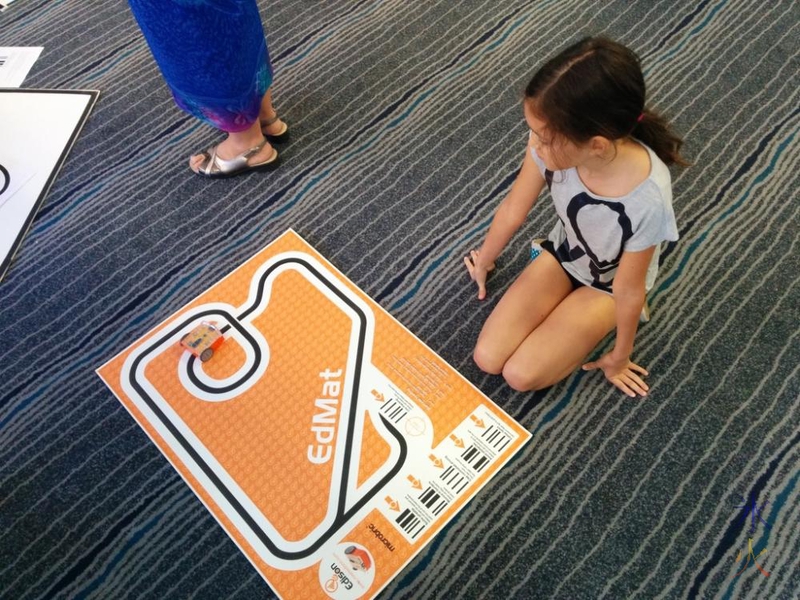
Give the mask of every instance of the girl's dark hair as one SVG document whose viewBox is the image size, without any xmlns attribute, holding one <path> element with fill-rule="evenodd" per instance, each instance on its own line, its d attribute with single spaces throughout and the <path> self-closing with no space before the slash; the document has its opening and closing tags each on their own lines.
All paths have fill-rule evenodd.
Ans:
<svg viewBox="0 0 800 600">
<path fill-rule="evenodd" d="M 632 136 L 646 144 L 667 164 L 689 165 L 680 154 L 682 139 L 672 132 L 666 119 L 653 110 L 645 107 L 645 84 L 638 56 L 628 48 L 605 37 L 587 37 L 570 46 L 546 62 L 533 77 L 525 89 L 525 96 L 535 114 L 547 123 L 548 127 L 556 136 L 561 135 L 576 143 L 585 143 L 595 136 L 601 136 L 611 140 Z"/>
</svg>

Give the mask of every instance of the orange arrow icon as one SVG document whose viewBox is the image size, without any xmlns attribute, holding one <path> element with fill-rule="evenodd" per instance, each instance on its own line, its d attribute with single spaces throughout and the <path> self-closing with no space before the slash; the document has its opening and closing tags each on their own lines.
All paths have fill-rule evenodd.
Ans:
<svg viewBox="0 0 800 600">
<path fill-rule="evenodd" d="M 443 467 L 443 462 L 438 458 L 434 455 L 433 454 L 429 455 L 429 458 L 432 462 L 434 466 L 441 468 Z"/>
<path fill-rule="evenodd" d="M 470 416 L 471 419 L 478 427 L 485 428 L 485 424 L 483 420 L 473 415 Z"/>
<path fill-rule="evenodd" d="M 412 487 L 416 488 L 417 489 L 422 489 L 421 482 L 412 475 L 410 475 L 406 478 L 412 483 Z"/>
<path fill-rule="evenodd" d="M 384 395 L 376 390 L 372 390 L 371 392 L 377 401 L 383 402 L 385 398 Z"/>
<path fill-rule="evenodd" d="M 459 438 L 454 434 L 451 434 L 450 437 L 454 442 L 456 446 L 456 447 L 463 448 L 464 446 L 463 440 Z"/>
<path fill-rule="evenodd" d="M 389 496 L 385 496 L 385 500 L 389 506 L 390 509 L 395 511 L 399 511 L 400 506 L 398 502 L 393 499 Z"/>
</svg>

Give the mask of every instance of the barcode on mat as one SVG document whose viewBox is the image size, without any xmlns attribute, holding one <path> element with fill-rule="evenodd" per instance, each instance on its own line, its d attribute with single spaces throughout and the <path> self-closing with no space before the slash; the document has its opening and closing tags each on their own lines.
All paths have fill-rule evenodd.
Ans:
<svg viewBox="0 0 800 600">
<path fill-rule="evenodd" d="M 417 514 L 413 511 L 409 509 L 404 509 L 402 513 L 396 518 L 396 523 L 413 539 L 424 529 L 425 525 Z"/>
<path fill-rule="evenodd" d="M 397 423 L 404 418 L 407 412 L 399 402 L 394 398 L 392 398 L 383 405 L 380 410 L 388 417 L 390 421 Z"/>
<path fill-rule="evenodd" d="M 450 488 L 457 493 L 461 493 L 470 481 L 451 465 L 444 471 L 442 473 L 439 478 Z"/>
<path fill-rule="evenodd" d="M 424 506 L 429 509 L 434 516 L 438 516 L 441 512 L 448 504 L 447 500 L 443 499 L 440 494 L 433 489 L 433 487 L 428 487 L 419 497 L 419 499 Z"/>
<path fill-rule="evenodd" d="M 480 472 L 484 466 L 488 463 L 488 458 L 474 446 L 470 446 L 462 455 L 462 458 L 466 463 L 471 465 L 475 471 Z"/>
<path fill-rule="evenodd" d="M 509 442 L 511 439 L 498 428 L 493 425 L 483 432 L 482 436 L 486 442 L 499 452 L 501 452 Z"/>
</svg>

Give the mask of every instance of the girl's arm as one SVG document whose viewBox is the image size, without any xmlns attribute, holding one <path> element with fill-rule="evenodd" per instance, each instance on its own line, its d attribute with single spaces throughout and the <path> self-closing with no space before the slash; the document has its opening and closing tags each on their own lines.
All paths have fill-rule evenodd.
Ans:
<svg viewBox="0 0 800 600">
<path fill-rule="evenodd" d="M 646 274 L 656 246 L 654 246 L 638 252 L 623 252 L 619 267 L 615 276 L 613 286 L 613 295 L 615 300 L 616 320 L 616 338 L 613 350 L 606 354 L 597 361 L 584 364 L 584 370 L 600 368 L 604 371 L 606 378 L 629 396 L 634 397 L 639 394 L 645 397 L 649 388 L 639 376 L 648 374 L 646 369 L 630 361 L 641 311 L 645 301 L 645 284 Z"/>
<path fill-rule="evenodd" d="M 485 283 L 487 275 L 494 267 L 494 261 L 514 234 L 524 222 L 527 215 L 535 203 L 546 182 L 530 154 L 530 149 L 526 148 L 525 156 L 521 169 L 508 194 L 498 207 L 484 242 L 479 251 L 472 250 L 469 257 L 465 257 L 464 261 L 472 278 L 479 286 L 478 298 L 482 300 L 486 295 Z"/>
</svg>

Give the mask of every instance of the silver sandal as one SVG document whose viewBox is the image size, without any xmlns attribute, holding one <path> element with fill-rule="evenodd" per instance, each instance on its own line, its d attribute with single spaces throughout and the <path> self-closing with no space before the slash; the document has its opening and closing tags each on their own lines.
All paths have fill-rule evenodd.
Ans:
<svg viewBox="0 0 800 600">
<path fill-rule="evenodd" d="M 271 157 L 266 161 L 254 164 L 249 164 L 248 159 L 259 152 L 269 140 L 265 138 L 262 142 L 255 146 L 231 159 L 222 159 L 217 154 L 219 144 L 214 145 L 201 154 L 205 157 L 205 161 L 197 172 L 199 175 L 210 178 L 226 178 L 254 171 L 267 171 L 276 168 L 279 164 L 278 152 L 274 148 Z"/>
</svg>

